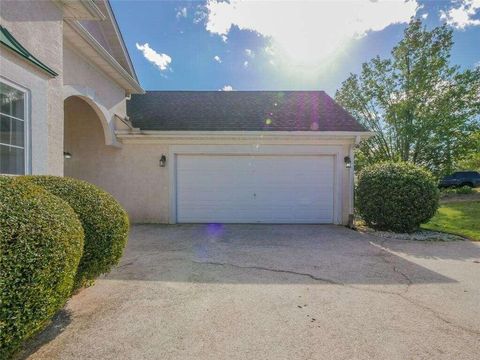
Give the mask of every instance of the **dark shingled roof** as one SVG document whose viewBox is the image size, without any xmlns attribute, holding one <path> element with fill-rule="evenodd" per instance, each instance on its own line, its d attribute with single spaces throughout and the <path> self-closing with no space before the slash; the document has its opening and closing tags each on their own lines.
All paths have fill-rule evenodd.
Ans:
<svg viewBox="0 0 480 360">
<path fill-rule="evenodd" d="M 142 95 L 132 95 L 131 100 L 127 102 L 127 112 L 134 126 L 142 130 L 187 131 L 367 131 L 352 116 L 323 91 L 148 91 Z"/>
</svg>

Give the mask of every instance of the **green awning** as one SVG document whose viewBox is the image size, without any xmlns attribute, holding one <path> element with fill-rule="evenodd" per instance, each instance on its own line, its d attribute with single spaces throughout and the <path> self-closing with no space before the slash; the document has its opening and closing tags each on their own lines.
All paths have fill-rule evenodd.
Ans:
<svg viewBox="0 0 480 360">
<path fill-rule="evenodd" d="M 33 64 L 49 74 L 54 77 L 58 75 L 58 74 L 39 60 L 35 57 L 16 40 L 6 28 L 0 25 L 0 43 L 18 54 Z"/>
</svg>

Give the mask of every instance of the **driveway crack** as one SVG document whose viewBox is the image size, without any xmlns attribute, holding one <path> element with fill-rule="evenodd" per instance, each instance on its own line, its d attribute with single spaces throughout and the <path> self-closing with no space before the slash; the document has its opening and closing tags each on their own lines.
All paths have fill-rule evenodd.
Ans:
<svg viewBox="0 0 480 360">
<path fill-rule="evenodd" d="M 379 248 L 380 250 L 378 254 L 381 259 L 387 264 L 391 266 L 393 271 L 401 276 L 405 279 L 406 283 L 406 288 L 404 292 L 405 294 L 409 289 L 409 288 L 413 283 L 413 282 L 407 274 L 403 272 L 391 261 L 389 257 L 393 256 L 392 255 L 390 251 L 382 245 L 386 242 L 386 240 L 378 244 L 377 244 L 373 242 L 368 242 L 373 246 Z"/>
<path fill-rule="evenodd" d="M 457 329 L 462 330 L 470 334 L 475 335 L 480 335 L 480 331 L 460 325 L 453 322 L 449 320 L 444 317 L 438 312 L 431 308 L 425 305 L 419 303 L 408 297 L 404 294 L 396 294 L 400 297 L 411 304 L 417 307 L 429 312 L 430 313 L 437 319 Z"/>
<path fill-rule="evenodd" d="M 263 271 L 267 271 L 277 273 L 282 273 L 301 276 L 307 277 L 313 280 L 335 285 L 339 285 L 343 286 L 345 284 L 330 279 L 318 277 L 309 273 L 306 273 L 289 270 L 271 268 L 258 266 L 242 266 L 234 264 L 218 262 L 205 262 L 193 261 L 194 263 L 199 264 L 218 266 L 226 266 L 235 268 L 246 269 L 250 269 Z"/>
<path fill-rule="evenodd" d="M 379 255 L 384 262 L 392 266 L 393 271 L 401 275 L 407 282 L 406 288 L 403 293 L 392 293 L 398 296 L 404 300 L 417 307 L 429 312 L 431 314 L 437 319 L 457 329 L 462 330 L 471 334 L 476 335 L 480 335 L 480 331 L 463 326 L 455 323 L 449 320 L 442 316 L 442 314 L 427 306 L 417 302 L 407 296 L 408 291 L 413 282 L 408 275 L 398 269 L 396 265 L 386 257 L 391 256 L 391 252 L 384 245 L 387 241 L 386 239 L 378 244 L 370 242 L 371 245 L 376 247 L 380 249 Z"/>
<path fill-rule="evenodd" d="M 383 255 L 380 255 L 384 261 L 393 266 L 393 270 L 403 276 L 407 282 L 407 289 L 402 293 L 388 291 L 368 288 L 363 288 L 348 284 L 343 283 L 330 279 L 320 277 L 307 273 L 281 269 L 258 266 L 243 266 L 229 263 L 217 262 L 208 262 L 191 260 L 195 264 L 216 266 L 229 267 L 241 269 L 247 269 L 272 272 L 275 273 L 281 273 L 306 277 L 319 282 L 335 285 L 342 286 L 356 290 L 387 295 L 398 296 L 416 307 L 429 312 L 432 316 L 450 326 L 474 335 L 480 335 L 480 331 L 457 324 L 447 319 L 433 309 L 425 305 L 418 303 L 405 295 L 408 289 L 413 282 L 408 276 L 399 270 L 389 261 L 385 259 Z M 388 252 L 385 248 L 382 252 Z"/>
</svg>

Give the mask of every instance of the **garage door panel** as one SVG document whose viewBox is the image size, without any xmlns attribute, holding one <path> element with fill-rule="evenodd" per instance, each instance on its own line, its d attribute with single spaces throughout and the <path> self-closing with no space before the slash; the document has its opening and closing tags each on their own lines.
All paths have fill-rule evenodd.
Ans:
<svg viewBox="0 0 480 360">
<path fill-rule="evenodd" d="M 333 223 L 333 184 L 334 156 L 293 156 L 283 155 L 279 156 L 245 155 L 178 155 L 176 164 L 177 222 L 227 222 L 302 223 Z"/>
</svg>

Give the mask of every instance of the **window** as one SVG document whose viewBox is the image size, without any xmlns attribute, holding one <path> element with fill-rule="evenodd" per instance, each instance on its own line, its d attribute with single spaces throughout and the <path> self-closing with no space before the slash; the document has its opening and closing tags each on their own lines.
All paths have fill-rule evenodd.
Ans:
<svg viewBox="0 0 480 360">
<path fill-rule="evenodd" d="M 27 146 L 28 135 L 28 126 L 26 106 L 27 106 L 27 93 L 0 80 L 0 174 L 9 174 L 20 175 L 26 173 L 27 166 L 28 144 Z"/>
</svg>

